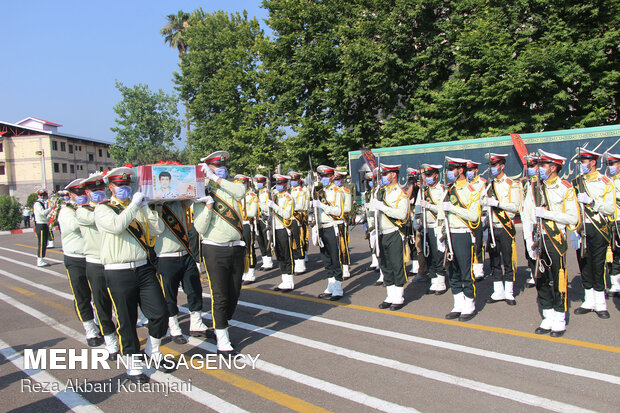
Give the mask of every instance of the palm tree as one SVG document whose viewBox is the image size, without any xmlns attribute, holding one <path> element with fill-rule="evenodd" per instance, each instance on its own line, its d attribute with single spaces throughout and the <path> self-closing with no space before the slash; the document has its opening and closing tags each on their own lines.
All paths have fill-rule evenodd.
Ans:
<svg viewBox="0 0 620 413">
<path fill-rule="evenodd" d="M 160 34 L 164 37 L 164 43 L 178 50 L 179 56 L 179 64 L 181 63 L 183 55 L 187 53 L 188 47 L 183 38 L 183 30 L 189 26 L 189 22 L 190 14 L 179 10 L 176 15 L 174 14 L 167 15 L 167 24 L 160 30 Z M 188 148 L 191 153 L 190 133 L 190 119 L 187 99 L 185 102 L 186 117 L 187 139 Z"/>
</svg>

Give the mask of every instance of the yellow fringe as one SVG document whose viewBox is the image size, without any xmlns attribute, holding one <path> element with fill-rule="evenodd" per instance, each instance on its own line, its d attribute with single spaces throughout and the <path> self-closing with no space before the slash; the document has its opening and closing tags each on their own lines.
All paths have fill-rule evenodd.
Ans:
<svg viewBox="0 0 620 413">
<path fill-rule="evenodd" d="M 613 261 L 613 254 L 611 246 L 608 246 L 606 254 L 606 263 L 612 263 Z M 614 242 L 614 240 L 611 241 Z"/>
</svg>

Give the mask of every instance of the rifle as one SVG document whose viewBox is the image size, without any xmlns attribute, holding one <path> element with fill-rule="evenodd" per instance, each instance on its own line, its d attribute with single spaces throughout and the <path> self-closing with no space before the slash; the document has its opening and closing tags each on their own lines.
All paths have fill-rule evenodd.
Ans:
<svg viewBox="0 0 620 413">
<path fill-rule="evenodd" d="M 427 213 L 426 209 L 422 208 L 422 215 L 423 237 L 423 256 L 428 258 L 430 251 L 430 246 L 427 239 L 428 228 L 427 221 Z M 420 191 L 421 195 L 420 198 L 423 199 L 425 198 L 426 185 L 425 182 L 425 176 L 422 172 L 420 175 Z M 426 170 L 423 171 L 426 172 Z"/>
<path fill-rule="evenodd" d="M 447 268 L 454 258 L 454 253 L 452 245 L 450 229 L 448 217 L 448 213 L 444 211 L 444 240 L 446 243 L 446 250 L 444 255 L 443 266 Z M 446 163 L 444 160 L 444 183 L 446 190 L 446 194 L 444 197 L 443 202 L 448 202 L 450 199 L 450 193 L 452 184 L 449 185 L 447 177 L 447 172 Z"/>
<path fill-rule="evenodd" d="M 616 216 L 613 224 L 616 232 L 617 233 L 613 234 L 613 238 L 611 242 L 612 251 L 614 251 L 615 252 L 617 248 L 620 248 L 620 246 L 617 241 L 620 236 L 620 228 L 618 225 L 618 217 Z M 613 178 L 609 177 L 610 180 L 614 189 L 614 201 L 617 205 L 616 191 L 617 191 L 615 183 Z M 609 167 L 608 158 L 607 156 L 605 157 L 606 167 L 607 171 L 609 171 Z"/>
<path fill-rule="evenodd" d="M 489 226 L 489 230 L 491 238 L 490 246 L 491 250 L 496 248 L 496 242 L 494 233 L 493 222 L 493 209 L 491 206 L 487 206 L 487 211 Z M 494 178 L 491 173 L 491 161 L 490 150 L 487 156 L 489 162 L 488 173 L 488 185 L 490 189 L 494 183 Z M 493 185 L 493 189 L 495 189 L 494 187 Z"/>
<path fill-rule="evenodd" d="M 545 268 L 542 256 L 544 246 L 542 217 L 537 217 L 533 230 L 533 248 L 536 253 L 536 261 L 534 278 L 540 278 L 541 274 L 545 272 Z M 538 160 L 537 178 L 535 187 L 531 188 L 532 192 L 532 198 L 534 202 L 534 208 L 539 206 L 543 207 L 546 206 L 544 200 L 541 176 L 540 175 L 540 155 L 539 153 Z"/>
<path fill-rule="evenodd" d="M 379 246 L 380 246 L 379 240 L 380 228 L 380 222 L 379 220 L 380 216 L 379 211 L 375 208 L 374 216 L 375 224 L 375 235 L 376 233 L 375 242 L 375 254 L 378 258 L 380 255 L 380 250 Z M 377 156 L 377 172 L 375 190 L 375 200 L 379 200 L 380 188 L 381 176 L 381 172 L 380 153 Z"/>
<path fill-rule="evenodd" d="M 579 229 L 580 239 L 581 237 L 580 252 L 580 257 L 583 258 L 585 257 L 587 248 L 586 237 L 587 236 L 585 219 L 586 219 L 585 205 L 579 201 L 581 217 L 581 225 Z M 576 158 L 576 162 L 578 170 L 577 182 L 578 186 L 579 193 L 587 193 L 585 186 L 583 175 L 581 168 L 580 156 L 581 152 L 581 147 L 579 147 Z"/>
<path fill-rule="evenodd" d="M 311 180 L 311 185 L 312 189 L 311 194 L 313 201 L 318 199 L 316 184 L 314 177 L 314 172 L 312 164 L 311 155 L 308 155 L 309 161 L 309 172 Z M 318 207 L 313 207 L 314 223 L 316 224 L 312 230 L 317 232 L 320 224 L 320 217 Z M 316 239 L 318 239 L 318 244 L 321 248 L 324 246 L 322 241 L 320 237 L 316 235 Z"/>
<path fill-rule="evenodd" d="M 276 240 L 275 233 L 275 217 L 274 213 L 273 208 L 269 208 L 267 227 L 268 229 L 268 243 L 271 244 L 272 250 L 275 251 L 276 245 L 275 238 Z M 270 169 L 268 169 L 267 182 L 267 190 L 268 200 L 272 200 L 271 176 Z"/>
</svg>

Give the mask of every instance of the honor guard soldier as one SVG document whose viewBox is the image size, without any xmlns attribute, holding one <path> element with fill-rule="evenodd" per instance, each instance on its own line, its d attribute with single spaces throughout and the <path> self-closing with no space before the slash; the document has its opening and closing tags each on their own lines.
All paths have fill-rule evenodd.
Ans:
<svg viewBox="0 0 620 413">
<path fill-rule="evenodd" d="M 422 254 L 422 258 L 421 259 L 417 252 L 416 237 L 418 227 L 413 225 L 417 222 L 414 218 L 415 199 L 416 200 L 419 189 L 419 180 L 420 172 L 413 168 L 407 168 L 406 172 L 407 180 L 404 189 L 407 195 L 410 206 L 410 218 L 406 227 L 406 238 L 411 257 L 411 262 L 412 262 L 410 274 L 418 274 L 420 267 L 420 262 L 422 262 L 422 274 L 426 274 L 426 263 Z M 423 276 L 421 274 L 419 278 Z"/>
<path fill-rule="evenodd" d="M 157 361 L 164 357 L 159 349 L 161 338 L 165 336 L 168 328 L 168 314 L 160 280 L 157 276 L 155 267 L 156 255 L 153 248 L 153 238 L 163 232 L 163 224 L 156 212 L 149 209 L 141 192 L 131 193 L 131 177 L 135 175 L 135 171 L 127 166 L 111 169 L 104 177 L 112 196 L 111 200 L 99 203 L 95 209 L 95 222 L 101 236 L 101 248 L 100 257 L 108 289 L 117 317 L 120 348 L 122 355 L 138 354 L 140 350 L 140 343 L 136 328 L 138 304 L 148 320 L 149 335 L 144 352 Z M 136 383 L 148 382 L 148 377 L 142 373 L 141 366 L 132 366 L 127 371 L 127 378 Z"/>
<path fill-rule="evenodd" d="M 484 263 L 485 259 L 484 236 L 484 230 L 483 225 L 479 225 L 474 231 L 475 239 L 475 248 L 474 255 L 473 272 L 476 280 L 482 280 L 484 277 Z M 479 175 L 479 167 L 480 163 L 468 160 L 467 165 L 467 171 L 466 173 L 468 182 L 476 189 L 481 197 L 486 187 L 487 180 Z M 484 217 L 484 210 L 482 214 Z"/>
<path fill-rule="evenodd" d="M 520 211 L 521 205 L 521 188 L 519 183 L 507 177 L 504 170 L 508 154 L 489 153 L 484 156 L 489 162 L 491 180 L 487 184 L 486 194 L 482 201 L 483 205 L 487 210 L 487 218 L 489 222 L 489 234 L 488 238 L 491 275 L 493 282 L 493 293 L 486 303 L 494 303 L 503 301 L 512 306 L 516 305 L 513 290 L 517 265 L 516 246 L 515 242 L 516 228 L 513 220 L 516 213 Z"/>
<path fill-rule="evenodd" d="M 525 176 L 521 179 L 522 183 L 522 191 L 523 195 L 522 200 L 526 199 L 528 192 L 532 191 L 532 190 L 538 177 L 538 155 L 534 153 L 523 156 L 525 163 Z M 522 229 L 524 237 L 525 254 L 528 264 L 528 271 L 530 275 L 525 285 L 526 288 L 531 288 L 535 287 L 535 277 L 534 279 L 536 265 L 536 261 L 535 257 L 530 256 L 530 251 L 527 247 L 526 238 L 525 234 L 532 234 L 534 223 L 526 221 L 528 215 L 523 213 L 524 202 L 522 202 L 520 214 L 522 225 Z"/>
<path fill-rule="evenodd" d="M 386 309 L 388 308 L 393 311 L 401 309 L 404 305 L 404 285 L 407 281 L 406 268 L 406 253 L 405 249 L 406 241 L 405 226 L 408 220 L 410 211 L 409 206 L 409 199 L 406 192 L 398 185 L 398 175 L 401 165 L 388 165 L 380 164 L 381 178 L 381 188 L 378 193 L 378 198 L 373 201 L 375 210 L 379 211 L 378 218 L 379 256 L 381 270 L 383 274 L 387 292 L 386 298 L 379 304 L 379 308 Z"/>
<path fill-rule="evenodd" d="M 308 239 L 308 217 L 307 213 L 309 205 L 309 194 L 305 187 L 301 186 L 302 178 L 302 174 L 297 172 L 290 172 L 290 194 L 294 201 L 294 219 L 292 223 L 291 228 L 293 243 L 293 250 L 295 274 L 302 274 L 306 272 L 306 268 L 305 263 Z"/>
<path fill-rule="evenodd" d="M 597 162 L 601 154 L 579 147 L 578 160 L 580 169 L 579 174 L 573 181 L 573 185 L 577 193 L 577 199 L 582 208 L 581 223 L 585 237 L 580 239 L 581 248 L 577 255 L 585 299 L 581 306 L 573 311 L 578 315 L 594 311 L 601 318 L 606 319 L 610 317 L 606 304 L 605 294 L 606 274 L 606 260 L 607 250 L 612 240 L 612 234 L 608 219 L 615 219 L 616 213 L 615 192 L 613 183 L 608 177 L 599 173 L 597 169 Z"/>
<path fill-rule="evenodd" d="M 441 232 L 437 225 L 437 217 L 442 200 L 444 196 L 444 187 L 439 181 L 439 170 L 444 168 L 440 165 L 423 164 L 421 167 L 424 171 L 424 187 L 419 191 L 415 206 L 416 204 L 415 218 L 421 221 L 421 230 L 423 234 L 426 233 L 426 239 L 422 238 L 423 249 L 428 249 L 424 252 L 427 256 L 427 264 L 429 275 L 431 280 L 431 284 L 427 294 L 432 294 L 439 295 L 444 294 L 447 290 L 445 279 L 446 274 L 446 270 L 443 265 L 444 257 L 444 252 L 439 250 L 437 241 Z M 423 227 L 426 222 L 426 228 Z"/>
<path fill-rule="evenodd" d="M 620 229 L 618 225 L 618 218 L 616 215 L 616 220 L 610 223 L 613 236 L 612 245 L 613 259 L 610 268 L 610 278 L 609 295 L 612 297 L 620 295 Z M 607 174 L 614 186 L 616 202 L 616 208 L 620 208 L 620 154 L 614 154 L 606 152 L 604 155 L 607 165 Z"/>
<path fill-rule="evenodd" d="M 258 174 L 254 176 L 259 202 L 259 218 L 257 222 L 257 239 L 262 258 L 262 265 L 261 270 L 265 271 L 273 269 L 273 262 L 272 257 L 273 253 L 270 238 L 269 240 L 268 231 L 269 226 L 268 223 L 269 209 L 267 204 L 270 198 L 270 188 L 267 188 L 267 179 L 264 175 Z"/>
<path fill-rule="evenodd" d="M 244 185 L 226 180 L 228 173 L 226 166 L 229 155 L 227 151 L 217 151 L 200 160 L 206 164 L 202 167 L 209 184 L 205 184 L 208 195 L 195 205 L 195 226 L 203 240 L 203 257 L 209 281 L 211 296 L 211 310 L 216 337 L 218 354 L 231 355 L 236 354 L 229 339 L 228 324 L 235 311 L 240 294 L 245 263 L 246 248 L 243 239 L 243 226 L 238 203 L 244 199 L 246 191 Z"/>
<path fill-rule="evenodd" d="M 525 233 L 527 248 L 530 252 L 530 256 L 536 256 L 537 260 L 535 277 L 539 303 L 543 314 L 543 319 L 539 327 L 535 330 L 535 334 L 545 334 L 550 333 L 554 337 L 561 337 L 566 331 L 565 314 L 567 307 L 567 289 L 566 256 L 568 245 L 565 230 L 567 226 L 571 231 L 577 228 L 579 221 L 579 213 L 576 194 L 572 185 L 568 182 L 560 179 L 558 175 L 566 158 L 539 149 L 538 169 L 539 179 L 530 192 L 529 190 L 524 202 L 523 214 L 527 222 L 535 223 L 535 229 L 533 233 Z"/>
<path fill-rule="evenodd" d="M 275 221 L 275 251 L 281 273 L 282 282 L 274 289 L 277 291 L 287 292 L 294 289 L 294 262 L 292 245 L 293 239 L 291 228 L 294 221 L 293 216 L 295 204 L 292 197 L 287 191 L 289 177 L 285 175 L 275 174 L 274 176 L 276 184 L 273 197 L 268 202 L 268 207 L 273 210 Z"/>
<path fill-rule="evenodd" d="M 48 223 L 48 216 L 51 212 L 52 208 L 47 208 L 46 203 L 48 195 L 46 190 L 42 188 L 37 191 L 37 199 L 34 203 L 33 208 L 35 223 L 35 231 L 38 242 L 37 253 L 37 266 L 41 267 L 49 265 L 44 260 L 48 243 L 49 232 Z"/>
<path fill-rule="evenodd" d="M 371 260 L 370 269 L 380 273 L 379 277 L 375 283 L 375 286 L 382 286 L 384 281 L 383 274 L 380 269 L 379 260 L 377 256 L 377 251 L 375 251 L 376 243 L 372 241 L 376 236 L 374 214 L 375 210 L 373 205 L 374 201 L 374 193 L 373 188 L 375 184 L 376 173 L 371 171 L 365 172 L 365 180 L 367 184 L 366 190 L 363 196 L 366 219 L 366 237 L 368 240 L 371 253 Z"/>
<path fill-rule="evenodd" d="M 86 276 L 91 290 L 100 331 L 103 335 L 110 359 L 115 360 L 119 351 L 119 343 L 115 332 L 116 328 L 112 318 L 112 303 L 107 288 L 103 266 L 100 259 L 101 237 L 95 223 L 95 217 L 94 208 L 99 204 L 106 201 L 105 184 L 103 178 L 103 173 L 96 173 L 80 181 L 80 186 L 86 194 L 76 196 L 75 201 L 77 205 L 76 215 L 84 243 L 84 252 L 86 264 Z"/>
<path fill-rule="evenodd" d="M 339 233 L 341 234 L 340 253 L 341 255 L 340 260 L 342 267 L 343 279 L 347 279 L 351 277 L 349 269 L 351 263 L 349 247 L 349 221 L 352 210 L 353 202 L 353 195 L 350 189 L 343 184 L 347 175 L 347 171 L 339 170 L 341 171 L 335 171 L 333 181 L 334 185 L 342 192 L 344 203 L 344 210 L 343 223 L 339 225 Z"/>
<path fill-rule="evenodd" d="M 238 205 L 243 223 L 243 238 L 246 245 L 246 253 L 247 267 L 242 275 L 243 285 L 248 285 L 256 281 L 255 275 L 256 259 L 255 245 L 256 235 L 258 230 L 257 223 L 259 210 L 258 203 L 258 197 L 251 187 L 251 178 L 242 174 L 237 174 L 234 178 L 234 182 L 243 184 L 245 188 L 245 196 L 242 200 L 238 202 Z"/>
<path fill-rule="evenodd" d="M 94 347 L 101 345 L 104 341 L 99 329 L 95 323 L 93 309 L 91 305 L 91 290 L 86 274 L 86 264 L 84 252 L 84 242 L 76 216 L 76 205 L 67 201 L 60 209 L 58 218 L 61 235 L 64 261 L 70 286 L 74 299 L 76 314 L 82 323 L 86 333 L 87 346 Z M 87 203 L 87 198 L 80 186 L 82 179 L 76 179 L 67 185 L 66 189 L 71 189 L 74 200 L 80 195 L 79 203 Z"/>
<path fill-rule="evenodd" d="M 445 252 L 448 265 L 448 276 L 454 300 L 454 308 L 444 317 L 448 320 L 458 318 L 459 321 L 469 321 L 476 315 L 475 302 L 476 289 L 472 266 L 473 257 L 474 233 L 475 228 L 480 225 L 481 215 L 479 194 L 473 186 L 467 182 L 466 173 L 467 160 L 458 158 L 446 157 L 447 166 L 446 175 L 446 181 L 451 184 L 446 189 L 438 216 L 438 220 L 444 231 L 445 237 Z"/>
<path fill-rule="evenodd" d="M 157 273 L 161 280 L 168 311 L 168 324 L 172 340 L 178 344 L 184 344 L 188 341 L 183 335 L 179 324 L 177 298 L 180 285 L 187 297 L 187 304 L 190 314 L 190 320 L 189 335 L 195 337 L 206 337 L 207 329 L 202 320 L 202 286 L 200 280 L 200 275 L 193 256 L 193 250 L 190 244 L 189 235 L 191 209 L 193 202 L 189 200 L 168 200 L 154 204 L 154 208 L 161 219 L 163 226 L 163 232 L 156 238 L 154 248 L 157 255 Z"/>
<path fill-rule="evenodd" d="M 321 165 L 316 169 L 321 181 L 314 189 L 315 195 L 313 196 L 312 207 L 319 209 L 319 237 L 323 244 L 320 248 L 321 255 L 328 275 L 328 285 L 326 289 L 323 293 L 319 294 L 319 298 L 324 298 L 332 300 L 339 300 L 343 297 L 342 281 L 343 283 L 342 267 L 340 261 L 340 240 L 339 225 L 343 224 L 344 208 L 344 198 L 341 190 L 333 184 L 334 168 L 326 165 Z"/>
</svg>

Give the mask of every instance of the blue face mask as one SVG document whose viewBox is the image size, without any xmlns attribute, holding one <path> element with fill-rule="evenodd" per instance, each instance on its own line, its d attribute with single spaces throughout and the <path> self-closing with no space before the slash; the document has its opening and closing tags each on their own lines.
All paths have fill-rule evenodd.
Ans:
<svg viewBox="0 0 620 413">
<path fill-rule="evenodd" d="M 284 190 L 284 185 L 282 184 L 276 184 L 275 189 L 276 187 L 276 191 L 281 192 Z"/>
<path fill-rule="evenodd" d="M 426 185 L 432 186 L 435 182 L 435 181 L 434 177 L 425 177 L 425 181 Z"/>
<path fill-rule="evenodd" d="M 540 176 L 543 181 L 547 180 L 550 176 L 548 169 L 540 168 L 539 169 Z"/>
<path fill-rule="evenodd" d="M 290 185 L 292 186 L 290 187 L 297 187 L 299 185 L 298 181 L 291 181 Z"/>
<path fill-rule="evenodd" d="M 617 167 L 615 166 L 608 166 L 608 173 L 613 176 L 614 174 L 615 176 L 618 172 Z"/>
<path fill-rule="evenodd" d="M 328 186 L 330 183 L 330 178 L 328 177 L 322 177 L 321 180 L 322 185 L 324 186 Z"/>
<path fill-rule="evenodd" d="M 533 176 L 537 175 L 537 168 L 533 167 L 529 167 L 528 169 L 527 167 L 527 173 L 529 177 L 533 177 Z"/>
<path fill-rule="evenodd" d="M 71 198 L 67 196 L 64 196 L 60 198 L 64 201 L 67 201 Z"/>
<path fill-rule="evenodd" d="M 264 184 L 262 183 L 257 183 L 256 185 L 258 189 L 262 189 L 264 186 Z"/>
<path fill-rule="evenodd" d="M 581 164 L 581 171 L 583 174 L 587 174 L 590 173 L 590 168 L 585 164 Z"/>
<path fill-rule="evenodd" d="M 89 201 L 89 197 L 86 195 L 82 195 L 76 197 L 75 201 L 77 205 L 83 205 L 88 203 Z"/>
<path fill-rule="evenodd" d="M 335 186 L 340 187 L 342 186 L 342 181 L 340 180 L 335 180 L 333 181 Z"/>
<path fill-rule="evenodd" d="M 223 167 L 217 167 L 214 172 L 219 178 L 226 179 L 228 175 L 228 171 L 226 167 L 222 166 Z"/>
<path fill-rule="evenodd" d="M 385 186 L 390 184 L 390 182 L 387 177 L 388 176 L 382 176 L 381 179 L 381 186 Z"/>
<path fill-rule="evenodd" d="M 101 190 L 97 191 L 91 192 L 90 199 L 91 197 L 92 202 L 97 203 L 97 204 L 100 203 L 106 199 L 106 195 L 105 190 Z"/>
<path fill-rule="evenodd" d="M 122 201 L 128 199 L 131 195 L 131 187 L 129 186 L 120 186 L 115 189 L 115 197 L 120 200 Z"/>
<path fill-rule="evenodd" d="M 454 170 L 448 170 L 447 173 L 447 178 L 449 182 L 455 182 L 457 177 Z"/>
<path fill-rule="evenodd" d="M 368 181 L 369 187 L 372 188 L 374 187 L 372 186 L 374 186 L 372 181 Z"/>
<path fill-rule="evenodd" d="M 496 176 L 499 174 L 499 167 L 491 167 L 490 172 L 491 170 L 491 175 L 495 177 Z"/>
<path fill-rule="evenodd" d="M 474 179 L 475 175 L 475 172 L 473 171 L 467 171 L 466 174 L 467 179 L 470 180 Z"/>
</svg>

